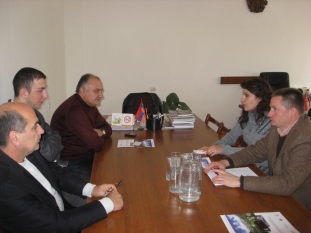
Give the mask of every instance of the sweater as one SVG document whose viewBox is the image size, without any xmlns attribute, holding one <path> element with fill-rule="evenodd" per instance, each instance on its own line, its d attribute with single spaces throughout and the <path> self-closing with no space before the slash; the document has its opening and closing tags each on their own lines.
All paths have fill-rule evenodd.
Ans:
<svg viewBox="0 0 311 233">
<path fill-rule="evenodd" d="M 96 151 L 100 151 L 104 147 L 105 138 L 110 137 L 112 133 L 112 129 L 100 113 L 96 107 L 91 107 L 85 103 L 83 99 L 78 94 L 74 94 L 65 101 L 57 108 L 52 117 L 51 126 L 54 130 L 58 131 L 62 138 L 62 143 L 64 148 L 61 152 L 61 159 L 65 161 L 80 159 L 90 158 Z M 103 137 L 99 137 L 97 133 L 94 129 L 103 129 L 106 133 Z"/>
<path fill-rule="evenodd" d="M 259 140 L 265 137 L 268 133 L 271 127 L 271 120 L 267 116 L 267 112 L 261 121 L 257 125 L 256 120 L 256 114 L 252 111 L 248 112 L 249 119 L 245 127 L 243 129 L 238 121 L 235 125 L 222 139 L 215 142 L 214 145 L 217 144 L 221 145 L 223 150 L 222 154 L 229 155 L 242 150 L 244 148 L 232 147 L 240 135 L 243 135 L 243 140 L 249 145 L 253 145 Z M 267 172 L 268 166 L 267 160 L 260 163 L 256 163 L 255 165 L 265 172 Z"/>
</svg>

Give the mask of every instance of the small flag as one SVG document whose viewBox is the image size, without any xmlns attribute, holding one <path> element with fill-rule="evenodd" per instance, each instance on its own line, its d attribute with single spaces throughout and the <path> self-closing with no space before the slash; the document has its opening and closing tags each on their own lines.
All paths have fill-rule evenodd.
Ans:
<svg viewBox="0 0 311 233">
<path fill-rule="evenodd" d="M 136 120 L 142 122 L 143 124 L 146 120 L 146 117 L 144 105 L 141 99 L 140 105 L 136 113 L 135 118 Z"/>
</svg>

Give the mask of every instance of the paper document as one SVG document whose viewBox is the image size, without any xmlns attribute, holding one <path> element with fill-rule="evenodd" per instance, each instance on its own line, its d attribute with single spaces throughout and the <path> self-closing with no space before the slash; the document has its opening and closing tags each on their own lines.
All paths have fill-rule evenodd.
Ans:
<svg viewBox="0 0 311 233">
<path fill-rule="evenodd" d="M 265 232 L 274 233 L 299 233 L 288 221 L 280 212 L 266 212 L 262 213 L 250 213 L 240 214 L 220 215 L 229 232 L 232 233 Z"/>
<path fill-rule="evenodd" d="M 142 141 L 134 141 L 134 139 L 129 139 L 131 140 L 118 140 L 118 143 L 117 148 L 135 147 L 141 147 L 139 148 L 148 147 L 155 147 L 154 141 L 153 139 L 149 139 Z"/>
<path fill-rule="evenodd" d="M 243 175 L 244 176 L 257 176 L 257 174 L 252 171 L 249 167 L 242 167 L 240 168 L 235 168 L 225 169 L 226 172 L 231 173 L 231 174 L 239 177 Z M 209 157 L 203 157 L 202 160 L 202 168 L 204 169 L 207 165 L 211 163 L 211 161 Z M 208 175 L 210 179 L 214 179 L 213 178 L 218 175 L 212 170 L 210 170 L 207 175 Z M 223 184 L 216 184 L 214 183 L 215 186 L 220 186 Z"/>
</svg>

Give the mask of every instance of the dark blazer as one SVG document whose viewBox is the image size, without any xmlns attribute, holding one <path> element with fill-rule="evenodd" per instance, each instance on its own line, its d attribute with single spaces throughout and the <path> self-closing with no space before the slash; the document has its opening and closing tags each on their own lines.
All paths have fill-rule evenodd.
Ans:
<svg viewBox="0 0 311 233">
<path fill-rule="evenodd" d="M 41 233 L 46 232 L 50 233 L 55 232 L 62 232 L 66 233 L 73 232 L 78 232 L 87 227 L 107 217 L 107 213 L 99 201 L 94 201 L 81 207 L 69 210 L 70 206 L 63 197 L 63 199 L 66 211 L 60 211 L 54 197 L 24 168 L 0 150 L 0 226 L 3 232 L 14 232 L 22 233 L 29 232 L 34 233 L 36 232 Z M 30 162 L 34 164 L 51 184 L 54 189 L 62 196 L 61 190 L 78 195 L 82 196 L 82 191 L 86 183 L 82 181 L 76 176 L 65 169 L 53 163 L 48 161 L 37 151 L 36 151 L 26 157 Z"/>
</svg>

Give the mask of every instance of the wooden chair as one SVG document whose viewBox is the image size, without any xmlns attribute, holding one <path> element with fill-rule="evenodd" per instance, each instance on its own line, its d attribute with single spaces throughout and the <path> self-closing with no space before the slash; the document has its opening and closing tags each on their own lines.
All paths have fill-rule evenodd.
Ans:
<svg viewBox="0 0 311 233">
<path fill-rule="evenodd" d="M 205 124 L 208 126 L 209 126 L 209 122 L 210 122 L 216 125 L 218 128 L 216 132 L 219 134 L 220 133 L 223 126 L 223 123 L 221 122 L 219 122 L 215 119 L 208 113 L 205 120 Z"/>
<path fill-rule="evenodd" d="M 239 136 L 239 137 L 233 147 L 247 147 L 248 146 L 244 140 L 243 137 L 243 135 Z"/>
<path fill-rule="evenodd" d="M 208 113 L 205 120 L 205 124 L 209 127 L 209 122 L 213 123 L 214 124 L 218 127 L 216 132 L 219 136 L 219 138 L 222 138 L 226 133 L 230 131 L 230 129 L 228 129 L 225 127 L 223 122 L 219 122 L 215 119 Z"/>
<path fill-rule="evenodd" d="M 220 139 L 228 133 L 231 130 L 225 127 L 223 122 L 219 122 L 215 119 L 209 114 L 208 113 L 205 120 L 205 124 L 209 127 L 209 122 L 213 123 L 214 124 L 218 127 L 217 131 L 216 131 L 219 136 L 219 140 Z M 239 136 L 236 142 L 233 146 L 234 147 L 246 147 L 248 146 L 245 142 L 243 138 L 243 135 Z"/>
<path fill-rule="evenodd" d="M 220 138 L 224 137 L 230 130 L 229 128 L 228 130 L 227 126 L 226 128 L 222 122 L 221 121 L 222 126 L 221 131 L 219 134 Z"/>
</svg>

